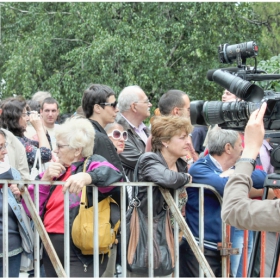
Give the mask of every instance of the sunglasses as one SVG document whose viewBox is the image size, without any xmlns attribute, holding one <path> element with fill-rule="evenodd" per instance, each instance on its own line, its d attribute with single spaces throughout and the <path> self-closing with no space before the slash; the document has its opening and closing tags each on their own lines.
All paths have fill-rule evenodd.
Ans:
<svg viewBox="0 0 280 280">
<path fill-rule="evenodd" d="M 121 138 L 122 136 L 125 142 L 126 141 L 128 140 L 128 133 L 129 132 L 125 131 L 122 132 L 116 129 L 114 130 L 109 134 L 107 135 L 110 136 L 114 139 L 117 140 Z"/>
<path fill-rule="evenodd" d="M 102 103 L 98 104 L 100 105 L 109 106 L 113 106 L 111 107 L 116 108 L 117 104 L 118 104 L 116 100 L 115 102 L 111 103 L 106 103 L 108 102 Z"/>
</svg>

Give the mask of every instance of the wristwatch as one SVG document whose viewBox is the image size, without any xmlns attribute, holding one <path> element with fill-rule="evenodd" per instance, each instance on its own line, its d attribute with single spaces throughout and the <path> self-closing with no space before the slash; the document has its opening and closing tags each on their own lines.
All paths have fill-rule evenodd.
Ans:
<svg viewBox="0 0 280 280">
<path fill-rule="evenodd" d="M 253 170 L 255 170 L 256 164 L 256 160 L 249 158 L 241 158 L 236 162 L 250 162 L 253 166 Z"/>
</svg>

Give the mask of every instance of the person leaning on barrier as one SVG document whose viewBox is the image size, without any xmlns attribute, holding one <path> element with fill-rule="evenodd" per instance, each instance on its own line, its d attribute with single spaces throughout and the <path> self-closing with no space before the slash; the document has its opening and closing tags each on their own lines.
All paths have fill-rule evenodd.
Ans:
<svg viewBox="0 0 280 280">
<path fill-rule="evenodd" d="M 30 247 L 32 245 L 31 241 L 24 223 L 22 218 L 21 213 L 17 200 L 15 200 L 19 198 L 18 192 L 14 197 L 14 193 L 18 190 L 17 186 L 15 184 L 9 185 L 8 192 L 8 209 L 7 213 L 8 217 L 8 263 L 9 268 L 8 275 L 10 277 L 19 277 L 20 270 L 21 256 L 23 252 L 21 235 L 20 235 L 19 231 L 20 227 L 23 235 L 24 234 L 29 242 Z M 19 180 L 20 178 L 19 172 L 16 170 L 12 170 L 10 164 L 4 161 L 5 156 L 7 153 L 7 148 L 8 144 L 6 140 L 6 135 L 4 131 L 0 128 L 0 180 Z M 2 184 L 0 184 L 0 277 L 3 277 L 3 230 L 3 193 Z M 32 253 L 26 254 L 32 260 Z"/>
<path fill-rule="evenodd" d="M 39 209 L 45 228 L 48 233 L 60 260 L 63 265 L 64 261 L 64 197 L 63 192 L 69 189 L 70 211 L 70 233 L 71 231 L 73 222 L 79 210 L 80 198 L 82 188 L 86 185 L 93 184 L 98 186 L 99 195 L 98 198 L 100 202 L 114 187 L 105 187 L 122 179 L 122 173 L 104 158 L 96 154 L 92 155 L 95 133 L 94 128 L 87 119 L 74 117 L 69 119 L 56 130 L 55 134 L 57 141 L 57 146 L 54 152 L 57 153 L 58 162 L 51 162 L 46 171 L 37 178 L 44 181 L 66 181 L 64 186 L 39 185 Z M 79 249 L 75 247 L 71 238 L 70 243 L 70 277 L 93 277 L 93 259 L 92 255 L 83 255 Z M 56 273 L 45 249 L 43 255 L 43 260 L 47 277 L 57 277 Z M 108 254 L 99 255 L 99 269 L 100 277 L 105 270 L 108 260 Z M 92 186 L 87 187 L 88 207 L 92 207 Z M 34 185 L 29 185 L 28 190 L 32 198 L 34 197 Z M 82 172 L 85 159 L 88 158 L 86 172 Z M 28 214 L 29 212 L 24 202 L 23 204 Z"/>
<path fill-rule="evenodd" d="M 192 131 L 192 126 L 188 118 L 176 116 L 158 116 L 153 119 L 152 128 L 152 152 L 146 152 L 139 158 L 138 175 L 138 182 L 152 182 L 162 187 L 170 190 L 171 192 L 180 188 L 184 189 L 184 186 L 192 180 L 190 175 L 187 172 L 187 164 L 181 157 L 186 156 L 188 149 L 188 134 Z M 163 209 L 165 201 L 158 187 L 153 187 L 153 217 L 157 216 Z M 147 189 L 139 187 L 138 197 L 141 202 L 140 208 L 145 215 L 147 215 Z M 186 197 L 179 204 L 180 209 L 186 203 Z M 140 275 L 128 272 L 128 276 L 135 277 Z M 160 275 L 164 277 L 168 275 Z"/>
<path fill-rule="evenodd" d="M 230 176 L 225 189 L 222 211 L 222 217 L 223 221 L 233 226 L 244 229 L 259 231 L 263 231 L 280 232 L 280 200 L 252 200 L 247 197 L 253 184 L 250 176 L 254 170 L 255 161 L 263 142 L 264 134 L 264 129 L 263 118 L 267 104 L 263 103 L 260 109 L 253 112 L 250 117 L 245 130 L 245 135 L 244 139 L 245 143 L 245 147 L 241 158 L 239 162 L 237 162 L 234 174 Z"/>
<path fill-rule="evenodd" d="M 209 154 L 203 158 L 200 159 L 191 166 L 189 172 L 193 179 L 193 183 L 204 184 L 211 185 L 218 192 L 220 196 L 223 196 L 225 186 L 228 180 L 228 176 L 234 172 L 232 168 L 240 157 L 243 149 L 241 136 L 237 131 L 215 128 L 210 131 L 208 144 Z M 221 255 L 217 248 L 217 243 L 222 241 L 222 231 L 221 208 L 220 202 L 212 190 L 204 190 L 204 253 L 205 257 L 217 278 L 221 276 Z M 199 188 L 187 187 L 188 201 L 186 205 L 186 221 L 197 242 L 199 241 L 199 216 L 203 215 L 199 210 Z M 199 277 L 199 264 L 186 239 L 183 237 L 180 247 L 180 277 Z M 263 188 L 263 184 L 267 173 L 260 170 L 255 170 L 252 174 L 252 179 L 254 184 L 254 188 L 258 189 Z"/>
</svg>

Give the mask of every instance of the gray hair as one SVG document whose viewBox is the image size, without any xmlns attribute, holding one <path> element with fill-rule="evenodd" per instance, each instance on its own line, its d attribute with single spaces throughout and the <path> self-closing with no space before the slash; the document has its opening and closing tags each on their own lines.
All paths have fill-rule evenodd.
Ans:
<svg viewBox="0 0 280 280">
<path fill-rule="evenodd" d="M 34 100 L 40 103 L 40 105 L 41 105 L 45 98 L 52 97 L 51 93 L 44 91 L 39 91 L 35 93 L 34 93 L 32 97 L 32 100 Z"/>
<path fill-rule="evenodd" d="M 118 97 L 118 107 L 120 112 L 122 113 L 126 111 L 130 110 L 130 105 L 135 102 L 139 101 L 139 98 L 137 93 L 140 91 L 144 91 L 137 85 L 132 85 L 134 86 L 129 86 L 124 88 L 120 93 Z"/>
<path fill-rule="evenodd" d="M 113 122 L 115 123 L 110 123 L 105 126 L 104 129 L 107 133 L 108 132 L 112 130 L 117 127 L 122 127 L 124 129 L 122 125 L 117 122 Z"/>
<path fill-rule="evenodd" d="M 218 155 L 218 156 L 222 155 L 225 150 L 225 146 L 228 142 L 233 148 L 239 136 L 239 132 L 233 130 L 229 130 L 217 128 L 213 128 L 209 133 L 208 144 L 209 155 Z"/>
<path fill-rule="evenodd" d="M 77 118 L 73 117 L 68 119 L 62 124 L 59 127 L 55 129 L 55 138 L 62 138 L 70 147 L 75 149 L 78 148 L 82 148 L 82 156 L 87 157 L 93 154 L 94 141 L 95 137 L 95 131 L 91 123 L 88 119 L 82 118 Z"/>
</svg>

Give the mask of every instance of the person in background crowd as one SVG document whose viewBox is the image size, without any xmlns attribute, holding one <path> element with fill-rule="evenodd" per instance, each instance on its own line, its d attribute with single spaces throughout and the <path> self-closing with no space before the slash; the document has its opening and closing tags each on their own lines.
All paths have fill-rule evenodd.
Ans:
<svg viewBox="0 0 280 280">
<path fill-rule="evenodd" d="M 193 133 L 192 131 L 191 137 L 193 145 L 194 148 L 197 154 L 199 155 L 204 152 L 205 149 L 204 144 L 204 140 L 205 142 L 206 135 L 208 131 L 208 127 L 206 126 L 194 126 Z"/>
<path fill-rule="evenodd" d="M 152 127 L 152 152 L 147 152 L 140 156 L 139 161 L 139 165 L 137 173 L 139 182 L 152 182 L 171 191 L 179 189 L 184 189 L 186 184 L 192 181 L 190 174 L 186 173 L 188 172 L 187 164 L 181 157 L 186 156 L 188 149 L 188 134 L 192 131 L 192 126 L 189 119 L 170 115 L 168 116 L 161 116 L 153 118 Z M 157 216 L 162 211 L 164 203 L 164 199 L 158 187 L 153 187 L 153 217 Z M 146 188 L 139 188 L 138 198 L 141 201 L 140 208 L 145 215 L 147 215 L 147 192 Z M 128 272 L 128 276 L 133 277 L 148 276 L 146 275 L 137 275 L 134 273 Z M 161 277 L 171 277 L 172 274 L 168 275 L 161 275 Z M 180 205 L 185 205 L 186 197 Z M 165 256 L 163 252 L 163 257 Z"/>
<path fill-rule="evenodd" d="M 200 159 L 192 165 L 189 171 L 194 183 L 212 185 L 220 195 L 223 196 L 225 184 L 228 180 L 228 176 L 234 172 L 232 168 L 240 157 L 243 149 L 242 144 L 242 140 L 240 134 L 236 131 L 217 128 L 213 129 L 209 132 L 209 139 L 208 143 L 209 153 L 206 157 Z M 221 206 L 219 201 L 215 194 L 209 190 L 205 190 L 204 193 L 204 254 L 216 277 L 221 277 L 221 255 L 217 248 L 217 243 L 222 241 L 222 233 Z M 183 237 L 180 247 L 180 277 L 199 277 L 199 265 L 186 239 Z M 196 188 L 187 188 L 188 197 L 188 201 L 186 205 L 186 221 L 196 240 L 199 241 L 199 230 L 198 226 L 199 214 L 199 190 Z M 252 179 L 254 183 L 254 188 L 259 189 L 263 188 L 263 184 L 267 173 L 260 170 L 255 170 L 252 175 Z"/>
<path fill-rule="evenodd" d="M 125 145 L 128 139 L 128 132 L 124 130 L 123 126 L 115 122 L 109 124 L 105 126 L 104 130 L 105 130 L 108 136 L 116 148 L 118 154 L 122 153 L 125 147 Z M 113 277 L 114 273 L 115 272 L 111 270 L 116 266 L 116 270 L 117 272 L 121 272 L 121 247 L 120 241 L 117 245 L 113 245 L 113 249 L 111 251 L 111 255 L 109 261 L 113 263 L 107 265 L 108 269 L 109 270 L 106 270 L 102 277 Z M 128 197 L 127 201 L 130 201 L 132 197 L 132 188 L 131 186 L 127 186 L 127 191 Z M 127 177 L 126 180 L 128 181 Z"/>
<path fill-rule="evenodd" d="M 105 126 L 111 123 L 114 123 L 116 116 L 118 112 L 117 103 L 115 93 L 109 86 L 100 84 L 92 84 L 89 88 L 85 90 L 83 95 L 82 102 L 82 108 L 85 116 L 91 123 L 95 130 L 95 137 L 94 141 L 93 154 L 97 154 L 102 156 L 109 162 L 119 169 L 123 175 L 123 179 L 125 179 L 125 174 L 122 165 L 121 161 L 114 145 L 107 135 L 106 131 L 104 129 Z M 120 192 L 120 188 L 117 187 L 113 189 L 107 195 L 111 195 L 114 200 L 121 206 Z M 106 271 L 107 276 L 113 277 L 112 273 L 115 269 L 115 262 L 109 262 Z"/>
<path fill-rule="evenodd" d="M 52 97 L 51 93 L 46 91 L 39 91 L 35 93 L 34 93 L 31 99 L 31 100 L 39 102 L 40 106 L 41 106 L 44 99 L 50 97 Z"/>
<path fill-rule="evenodd" d="M 18 205 L 17 198 L 18 200 L 19 196 L 15 191 L 18 190 L 16 185 L 11 185 L 8 189 L 8 254 L 8 265 L 9 269 L 8 273 L 9 277 L 19 277 L 20 269 L 21 257 L 23 250 L 22 245 L 22 241 L 21 236 L 19 232 L 20 227 L 22 232 L 26 237 L 26 241 L 27 239 L 31 248 L 32 246 L 32 241 L 29 236 L 21 215 L 21 211 Z M 6 140 L 6 135 L 4 131 L 0 128 L 0 179 L 13 180 L 20 180 L 20 174 L 16 169 L 12 170 L 11 166 L 6 162 L 4 160 L 5 156 L 7 153 L 8 142 Z M 0 188 L 0 277 L 3 277 L 3 187 L 1 183 Z M 26 255 L 32 259 L 32 253 Z"/>
<path fill-rule="evenodd" d="M 162 115 L 177 115 L 183 117 L 190 118 L 190 100 L 187 94 L 184 92 L 180 90 L 170 90 L 168 91 L 162 95 L 159 101 L 158 106 Z M 189 168 L 191 166 L 190 165 L 198 159 L 198 154 L 196 153 L 192 143 L 191 135 L 192 134 L 188 135 L 188 152 L 185 158 L 185 159 L 188 163 Z"/>
<path fill-rule="evenodd" d="M 42 120 L 43 124 L 49 135 L 51 140 L 51 144 L 52 150 L 55 148 L 56 144 L 56 140 L 54 136 L 54 130 L 59 126 L 56 122 L 58 118 L 59 114 L 59 105 L 57 101 L 53 98 L 51 97 L 47 97 L 49 98 L 44 99 L 41 106 L 40 113 Z"/>
<path fill-rule="evenodd" d="M 124 129 L 128 131 L 129 136 L 124 151 L 120 154 L 120 158 L 129 181 L 133 181 L 133 175 L 135 166 L 140 155 L 144 154 L 146 145 L 150 132 L 149 130 L 143 122 L 146 119 L 150 116 L 150 109 L 152 105 L 149 100 L 145 92 L 137 85 L 133 85 L 124 88 L 119 95 L 118 99 L 118 103 L 119 113 L 116 118 L 116 121 L 124 127 Z"/>
<path fill-rule="evenodd" d="M 30 139 L 34 140 L 38 140 L 36 136 L 36 132 L 34 128 L 30 122 L 29 120 L 27 123 L 26 131 L 24 132 L 24 136 L 25 136 Z M 27 104 L 31 112 L 32 111 L 37 111 L 39 115 L 40 111 L 40 103 L 38 101 L 34 100 L 27 100 Z"/>
<path fill-rule="evenodd" d="M 115 97 L 115 93 L 109 86 L 100 84 L 93 84 L 84 92 L 82 100 L 82 107 L 86 118 L 89 119 L 95 130 L 95 140 L 93 154 L 97 154 L 102 156 L 121 171 L 125 177 L 121 161 L 112 142 L 107 135 L 104 129 L 107 124 L 114 122 L 118 111 L 116 98 Z M 115 201 L 120 205 L 120 190 L 117 186 L 110 194 Z"/>
<path fill-rule="evenodd" d="M 64 263 L 64 201 L 63 191 L 69 190 L 70 210 L 70 233 L 71 231 L 73 222 L 79 210 L 80 198 L 82 188 L 86 185 L 95 184 L 98 188 L 99 193 L 98 198 L 100 202 L 114 187 L 106 187 L 122 179 L 122 173 L 104 158 L 96 154 L 92 155 L 94 143 L 95 132 L 91 124 L 87 119 L 81 118 L 70 118 L 56 130 L 55 134 L 57 141 L 57 148 L 54 150 L 58 157 L 58 162 L 52 162 L 44 173 L 39 175 L 39 179 L 43 181 L 66 181 L 64 186 L 39 185 L 39 206 L 40 214 L 43 218 L 43 222 L 47 232 L 62 264 Z M 93 277 L 93 255 L 83 255 L 79 249 L 70 241 L 70 277 Z M 45 249 L 44 248 L 43 260 L 47 277 L 57 277 L 56 273 Z M 108 260 L 108 254 L 99 254 L 99 276 L 103 274 L 106 268 Z M 92 186 L 87 187 L 88 207 L 92 207 Z M 28 189 L 32 199 L 34 196 L 34 185 L 30 185 Z M 86 172 L 83 172 L 84 161 L 88 158 Z M 28 214 L 29 212 L 24 202 L 23 204 Z"/>
<path fill-rule="evenodd" d="M 26 101 L 20 97 L 15 98 L 8 98 L 2 102 L 1 107 L 2 111 L 1 118 L 2 127 L 7 129 L 15 135 L 19 140 L 25 148 L 29 168 L 29 172 L 33 166 L 37 149 L 40 148 L 42 164 L 43 163 L 50 161 L 52 157 L 49 141 L 48 140 L 40 117 L 38 115 L 38 111 L 27 111 L 28 107 Z M 36 131 L 39 141 L 35 141 L 28 138 L 24 136 L 24 132 L 26 129 L 28 119 Z"/>
</svg>

